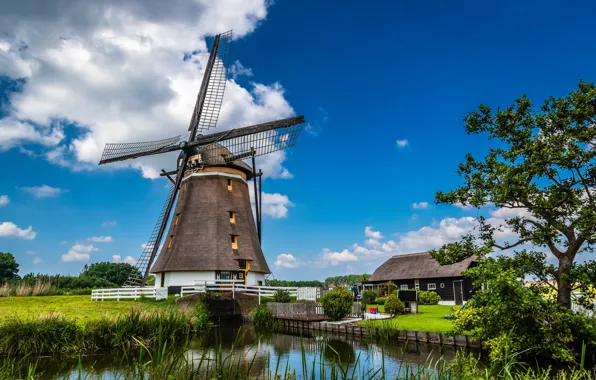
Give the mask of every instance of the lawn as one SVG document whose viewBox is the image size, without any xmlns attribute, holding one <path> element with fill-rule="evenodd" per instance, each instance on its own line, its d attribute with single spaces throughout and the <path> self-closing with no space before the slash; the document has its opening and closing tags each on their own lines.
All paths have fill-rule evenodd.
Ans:
<svg viewBox="0 0 596 380">
<path fill-rule="evenodd" d="M 444 318 L 445 315 L 451 313 L 452 306 L 436 305 L 419 305 L 418 314 L 405 314 L 388 320 L 366 321 L 359 322 L 363 325 L 371 323 L 380 327 L 389 324 L 394 328 L 401 330 L 410 330 L 430 332 L 448 332 L 452 330 L 453 326 L 452 321 Z M 384 308 L 381 304 L 378 311 L 384 312 Z M 375 305 L 371 305 L 368 307 L 375 307 Z"/>
<path fill-rule="evenodd" d="M 106 317 L 113 317 L 126 312 L 135 306 L 144 310 L 156 310 L 172 303 L 172 300 L 163 301 L 145 300 L 133 301 L 135 300 L 117 301 L 113 300 L 107 301 L 91 301 L 91 296 L 86 295 L 84 296 L 41 296 L 19 297 L 0 297 L 0 319 L 11 316 L 26 317 L 30 317 L 55 313 L 59 313 L 81 321 L 97 320 Z"/>
</svg>

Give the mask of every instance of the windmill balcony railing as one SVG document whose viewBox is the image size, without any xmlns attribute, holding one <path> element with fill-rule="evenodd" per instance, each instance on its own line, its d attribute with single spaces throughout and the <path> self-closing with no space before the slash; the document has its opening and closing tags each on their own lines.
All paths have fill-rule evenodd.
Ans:
<svg viewBox="0 0 596 380">
<path fill-rule="evenodd" d="M 166 299 L 168 295 L 167 288 L 141 287 L 122 287 L 124 288 L 101 289 L 92 289 L 91 299 L 94 301 L 99 301 L 115 299 L 118 301 L 121 299 L 137 299 L 142 297 L 155 299 L 158 300 Z"/>
<path fill-rule="evenodd" d="M 286 290 L 291 297 L 296 297 L 301 300 L 315 300 L 320 293 L 317 288 L 280 287 L 257 285 L 245 285 L 242 280 L 214 280 L 210 281 L 197 281 L 194 286 L 182 286 L 180 295 L 184 296 L 192 294 L 208 292 L 231 292 L 235 295 L 236 292 L 258 296 L 260 301 L 260 297 L 273 297 L 276 291 L 281 290 Z"/>
</svg>

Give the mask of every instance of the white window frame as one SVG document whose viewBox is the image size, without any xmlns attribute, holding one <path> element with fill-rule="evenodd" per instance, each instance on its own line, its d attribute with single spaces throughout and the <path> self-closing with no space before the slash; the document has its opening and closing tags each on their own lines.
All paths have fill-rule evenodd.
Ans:
<svg viewBox="0 0 596 380">
<path fill-rule="evenodd" d="M 419 280 L 415 280 L 415 289 L 418 290 L 420 289 L 420 285 Z"/>
<path fill-rule="evenodd" d="M 408 286 L 407 284 L 404 284 L 400 285 L 400 290 L 408 290 Z"/>
<path fill-rule="evenodd" d="M 436 284 L 437 283 L 428 283 L 427 286 L 427 290 L 435 290 L 437 289 Z"/>
</svg>

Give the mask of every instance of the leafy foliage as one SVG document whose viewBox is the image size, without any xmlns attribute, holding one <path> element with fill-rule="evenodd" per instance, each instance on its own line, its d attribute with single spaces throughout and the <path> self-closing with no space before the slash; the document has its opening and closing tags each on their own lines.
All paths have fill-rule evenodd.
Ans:
<svg viewBox="0 0 596 380">
<path fill-rule="evenodd" d="M 334 285 L 337 286 L 349 286 L 366 281 L 370 278 L 369 274 L 363 273 L 365 274 L 354 274 L 339 276 L 329 277 L 325 279 L 325 285 L 328 286 Z"/>
<path fill-rule="evenodd" d="M 211 326 L 210 319 L 210 313 L 207 304 L 201 300 L 195 304 L 194 311 L 194 325 L 197 331 L 206 331 Z"/>
<path fill-rule="evenodd" d="M 393 316 L 399 315 L 404 313 L 404 306 L 402 302 L 398 299 L 398 297 L 392 294 L 388 296 L 386 301 L 385 304 L 385 312 L 386 312 Z"/>
<path fill-rule="evenodd" d="M 265 305 L 260 305 L 253 310 L 252 314 L 253 318 L 253 322 L 256 328 L 260 330 L 268 331 L 272 331 L 275 327 L 275 323 L 274 316 L 270 309 Z"/>
<path fill-rule="evenodd" d="M 385 305 L 386 301 L 387 301 L 387 297 L 379 297 L 375 299 L 375 304 L 378 305 Z"/>
<path fill-rule="evenodd" d="M 19 265 L 16 261 L 14 256 L 10 253 L 0 252 L 0 283 L 5 281 L 14 279 L 18 277 Z"/>
<path fill-rule="evenodd" d="M 552 299 L 545 297 L 545 287 L 525 287 L 519 276 L 524 271 L 514 258 L 488 258 L 483 265 L 468 270 L 468 275 L 472 277 L 478 290 L 465 309 L 456 312 L 455 331 L 459 333 L 467 331 L 484 343 L 485 347 L 490 350 L 490 360 L 497 362 L 505 360 L 511 352 L 522 352 L 529 357 L 540 355 L 560 361 L 573 361 L 578 358 L 581 351 L 582 342 L 586 344 L 589 350 L 596 348 L 596 321 L 587 319 L 580 314 L 575 314 Z M 479 288 L 481 284 L 487 285 L 484 289 Z"/>
<path fill-rule="evenodd" d="M 489 139 L 498 140 L 501 144 L 491 150 L 482 161 L 469 154 L 457 171 L 464 179 L 464 185 L 451 192 L 438 192 L 435 199 L 439 203 L 462 204 L 477 207 L 492 205 L 506 211 L 504 225 L 497 225 L 482 217 L 478 218 L 478 234 L 465 236 L 460 242 L 446 245 L 432 254 L 441 263 L 457 262 L 474 254 L 484 256 L 494 249 L 504 250 L 531 244 L 540 251 L 549 250 L 559 265 L 548 265 L 538 252 L 521 251 L 535 260 L 528 268 L 528 275 L 534 276 L 545 285 L 555 283 L 554 289 L 559 304 L 571 307 L 571 291 L 578 290 L 594 295 L 594 289 L 588 285 L 596 280 L 596 266 L 590 262 L 583 264 L 575 263 L 576 256 L 581 252 L 592 253 L 596 238 L 596 85 L 582 82 L 567 97 L 547 99 L 539 109 L 525 95 L 518 99 L 515 104 L 495 111 L 483 104 L 465 117 L 466 131 L 470 134 L 487 134 Z M 502 231 L 517 234 L 517 239 L 512 242 L 499 242 L 496 235 Z"/>
<path fill-rule="evenodd" d="M 119 286 L 122 286 L 131 274 L 135 273 L 140 276 L 140 273 L 137 268 L 127 263 L 97 262 L 99 263 L 94 263 L 89 266 L 86 265 L 81 273 L 81 276 L 95 277 L 104 279 Z"/>
<path fill-rule="evenodd" d="M 273 296 L 273 298 L 274 302 L 285 303 L 289 303 L 291 302 L 291 298 L 290 294 L 287 290 L 281 289 L 277 289 L 279 290 L 276 290 Z"/>
<path fill-rule="evenodd" d="M 323 307 L 324 313 L 328 316 L 331 321 L 337 321 L 342 319 L 352 310 L 353 302 L 353 293 L 346 289 L 339 287 L 329 292 L 320 300 Z"/>
<path fill-rule="evenodd" d="M 301 281 L 281 280 L 271 279 L 266 281 L 269 286 L 280 287 L 319 287 L 323 288 L 326 285 L 322 282 L 317 280 L 307 281 Z"/>
<path fill-rule="evenodd" d="M 373 290 L 367 290 L 362 293 L 362 303 L 366 305 L 373 304 L 375 303 L 377 295 L 377 292 Z"/>
<path fill-rule="evenodd" d="M 441 298 L 436 292 L 432 291 L 418 291 L 418 303 L 421 305 L 437 305 L 441 300 Z"/>
</svg>

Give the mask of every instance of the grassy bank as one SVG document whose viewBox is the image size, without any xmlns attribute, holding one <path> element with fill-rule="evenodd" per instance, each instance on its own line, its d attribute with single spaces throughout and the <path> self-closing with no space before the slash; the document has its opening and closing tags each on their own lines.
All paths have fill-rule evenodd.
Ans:
<svg viewBox="0 0 596 380">
<path fill-rule="evenodd" d="M 419 305 L 419 309 L 417 314 L 409 314 L 401 315 L 388 320 L 363 321 L 359 323 L 362 325 L 384 327 L 388 326 L 400 330 L 409 330 L 429 332 L 448 332 L 453 329 L 453 325 L 452 321 L 444 318 L 445 315 L 450 313 L 452 306 L 436 305 Z M 379 305 L 379 311 L 384 312 L 383 305 Z M 375 307 L 375 305 L 370 305 L 367 307 Z"/>
<path fill-rule="evenodd" d="M 132 300 L 120 301 L 92 301 L 89 295 L 82 296 L 53 296 L 31 297 L 12 297 L 0 298 L 0 320 L 12 317 L 24 318 L 31 316 L 40 316 L 52 314 L 59 314 L 64 316 L 81 322 L 98 320 L 108 318 L 114 318 L 120 315 L 128 313 L 131 309 L 136 308 L 142 311 L 156 311 L 172 304 L 171 300 L 164 301 L 142 300 L 136 301 Z"/>
</svg>

